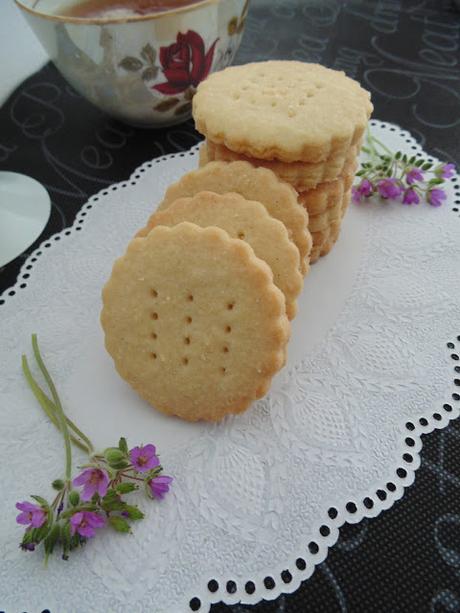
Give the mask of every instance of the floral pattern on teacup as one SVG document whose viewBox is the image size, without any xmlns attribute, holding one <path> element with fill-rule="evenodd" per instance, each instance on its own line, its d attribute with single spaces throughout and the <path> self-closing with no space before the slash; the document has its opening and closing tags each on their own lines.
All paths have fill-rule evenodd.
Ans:
<svg viewBox="0 0 460 613">
<path fill-rule="evenodd" d="M 149 42 L 142 49 L 140 53 L 140 58 L 129 56 L 125 57 L 119 64 L 120 67 L 129 72 L 133 72 L 142 71 L 141 76 L 144 81 L 149 81 L 156 78 L 159 70 L 158 66 L 155 65 L 156 57 L 156 51 Z"/>
<path fill-rule="evenodd" d="M 192 87 L 196 88 L 200 82 L 206 78 L 210 72 L 214 55 L 215 47 L 219 39 L 217 38 L 206 53 L 203 38 L 196 31 L 190 30 L 184 34 L 178 32 L 176 42 L 166 47 L 160 47 L 160 61 L 166 81 L 153 86 L 154 89 L 165 95 L 174 95 L 185 91 Z"/>
</svg>

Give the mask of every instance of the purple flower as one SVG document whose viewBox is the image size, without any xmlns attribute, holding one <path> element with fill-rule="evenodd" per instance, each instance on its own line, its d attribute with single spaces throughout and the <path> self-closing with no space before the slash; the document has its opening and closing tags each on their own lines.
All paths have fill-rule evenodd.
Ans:
<svg viewBox="0 0 460 613">
<path fill-rule="evenodd" d="M 136 470 L 141 473 L 146 472 L 160 465 L 159 459 L 156 455 L 156 450 L 155 445 L 149 444 L 144 446 L 138 446 L 131 449 L 129 453 L 131 462 Z"/>
<path fill-rule="evenodd" d="M 42 526 L 46 521 L 47 517 L 47 513 L 41 506 L 24 501 L 16 503 L 16 508 L 22 512 L 16 518 L 17 523 L 25 525 L 30 525 L 31 528 L 38 528 Z"/>
<path fill-rule="evenodd" d="M 450 163 L 442 166 L 440 170 L 440 175 L 443 179 L 447 179 L 451 178 L 455 175 L 456 169 L 454 164 Z"/>
<path fill-rule="evenodd" d="M 429 192 L 428 196 L 428 200 L 431 205 L 435 207 L 438 207 L 442 205 L 442 202 L 447 198 L 446 194 L 442 189 L 434 188 Z"/>
<path fill-rule="evenodd" d="M 35 551 L 36 544 L 34 543 L 22 543 L 21 542 L 20 547 L 23 551 Z"/>
<path fill-rule="evenodd" d="M 163 499 L 165 495 L 169 490 L 170 483 L 174 480 L 168 476 L 162 476 L 160 475 L 155 477 L 148 481 L 149 486 L 152 494 L 155 498 Z"/>
<path fill-rule="evenodd" d="M 353 202 L 357 204 L 361 202 L 362 198 L 362 197 L 357 187 L 353 186 L 352 189 L 352 198 Z"/>
<path fill-rule="evenodd" d="M 84 501 L 91 500 L 92 496 L 97 492 L 102 498 L 107 493 L 108 485 L 110 480 L 106 471 L 98 468 L 87 468 L 73 480 L 73 486 L 84 486 L 82 491 L 81 498 Z"/>
<path fill-rule="evenodd" d="M 367 179 L 363 179 L 358 186 L 354 186 L 352 189 L 353 197 L 353 202 L 358 203 L 362 201 L 362 197 L 369 197 L 374 192 L 374 187 L 372 183 Z"/>
<path fill-rule="evenodd" d="M 403 199 L 403 204 L 409 204 L 407 205 L 415 204 L 419 204 L 420 202 L 420 198 L 418 194 L 415 189 L 411 188 L 410 188 L 405 191 Z"/>
<path fill-rule="evenodd" d="M 377 186 L 380 196 L 385 199 L 396 199 L 401 195 L 402 189 L 397 180 L 393 178 L 389 178 L 380 180 Z"/>
<path fill-rule="evenodd" d="M 418 181 L 423 181 L 424 179 L 424 175 L 422 171 L 418 168 L 412 168 L 406 175 L 406 180 L 408 185 L 412 185 Z"/>
<path fill-rule="evenodd" d="M 87 511 L 78 512 L 73 515 L 70 520 L 71 532 L 72 536 L 77 533 L 81 536 L 90 538 L 95 536 L 95 529 L 103 527 L 105 524 L 105 518 L 96 513 Z"/>
</svg>

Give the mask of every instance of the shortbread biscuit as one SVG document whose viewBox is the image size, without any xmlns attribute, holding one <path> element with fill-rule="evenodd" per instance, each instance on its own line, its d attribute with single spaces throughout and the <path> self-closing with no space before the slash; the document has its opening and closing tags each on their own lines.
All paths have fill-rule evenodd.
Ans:
<svg viewBox="0 0 460 613">
<path fill-rule="evenodd" d="M 103 291 L 103 308 L 101 316 L 106 348 L 113 358 L 117 371 L 145 400 L 164 413 L 175 415 L 187 420 L 218 420 L 228 413 L 238 413 L 246 409 L 252 401 L 267 393 L 272 376 L 283 366 L 290 327 L 285 312 L 284 295 L 272 282 L 272 272 L 266 263 L 257 258 L 247 243 L 230 237 L 220 228 L 201 228 L 191 223 L 182 223 L 172 228 L 160 226 L 155 228 L 144 238 L 133 238 L 124 256 L 115 261 L 111 276 Z"/>
<path fill-rule="evenodd" d="M 302 191 L 316 188 L 319 184 L 337 179 L 340 175 L 353 173 L 361 143 L 353 146 L 343 154 L 334 156 L 323 162 L 316 163 L 298 162 L 287 163 L 274 160 L 262 160 L 235 153 L 223 145 L 219 145 L 207 140 L 200 150 L 200 165 L 204 165 L 209 161 L 246 161 L 257 167 L 264 167 L 274 172 L 280 179 L 293 185 L 297 191 Z"/>
<path fill-rule="evenodd" d="M 297 298 L 303 286 L 303 277 L 299 269 L 300 258 L 298 249 L 290 239 L 283 223 L 270 216 L 266 209 L 261 203 L 247 200 L 237 193 L 219 194 L 211 192 L 200 192 L 191 198 L 182 198 L 174 202 L 165 210 L 157 212 L 151 216 L 145 228 L 136 235 L 145 236 L 152 228 L 160 225 L 173 226 L 186 220 L 201 227 L 216 226 L 226 231 L 231 238 L 238 238 L 248 243 L 254 251 L 255 255 L 266 262 L 272 270 L 274 282 L 284 294 L 286 302 L 286 312 L 289 319 L 293 319 L 297 311 Z"/>
<path fill-rule="evenodd" d="M 345 194 L 343 199 L 342 202 L 342 209 L 341 216 L 343 220 L 343 218 L 348 208 L 351 201 L 352 196 L 352 192 L 351 187 Z"/>
<path fill-rule="evenodd" d="M 201 167 L 205 166 L 205 165 L 211 161 L 209 158 L 206 142 L 204 142 L 200 145 L 198 153 L 198 166 Z"/>
<path fill-rule="evenodd" d="M 211 162 L 205 166 L 186 174 L 176 183 L 169 187 L 158 210 L 163 210 L 180 197 L 191 197 L 202 191 L 210 191 L 221 194 L 231 192 L 236 192 L 248 200 L 260 202 L 264 205 L 270 215 L 284 223 L 292 240 L 299 250 L 300 258 L 300 270 L 304 275 L 309 269 L 309 255 L 312 244 L 310 234 L 308 230 L 308 215 L 305 209 L 298 203 L 296 191 L 289 185 L 281 180 L 272 172 L 263 168 L 255 168 L 247 162 Z"/>
<path fill-rule="evenodd" d="M 193 100 L 193 115 L 197 130 L 214 143 L 224 145 L 232 151 L 254 158 L 287 162 L 301 161 L 315 163 L 324 161 L 334 156 L 343 155 L 362 138 L 373 107 L 370 101 L 370 94 L 355 81 L 349 78 L 343 73 L 319 65 L 293 61 L 269 61 L 230 67 L 211 75 L 199 85 Z"/>
<path fill-rule="evenodd" d="M 298 193 L 298 202 L 307 210 L 309 217 L 321 214 L 336 204 L 337 200 L 342 200 L 344 194 L 351 189 L 354 179 L 354 173 L 355 167 L 352 167 L 352 173 L 338 177 L 335 181 L 320 184 L 314 190 L 302 191 Z"/>
<path fill-rule="evenodd" d="M 320 259 L 319 258 L 324 256 L 328 254 L 332 249 L 334 245 L 338 238 L 340 231 L 340 226 L 333 231 L 328 229 L 328 238 L 322 242 L 318 245 L 313 247 L 311 254 L 311 263 L 313 264 Z"/>
<path fill-rule="evenodd" d="M 344 194 L 341 197 L 337 199 L 333 205 L 328 208 L 325 212 L 317 215 L 311 216 L 309 220 L 309 229 L 312 234 L 313 246 L 315 245 L 315 238 L 313 234 L 325 229 L 333 222 L 341 219 L 344 206 L 343 202 L 344 200 Z"/>
<path fill-rule="evenodd" d="M 313 247 L 311 253 L 311 264 L 313 264 L 321 257 L 328 254 L 338 239 L 340 234 L 343 215 L 340 218 L 331 222 L 326 228 L 318 232 L 312 233 L 313 243 Z M 347 208 L 351 197 L 351 192 L 348 192 L 343 199 L 345 209 Z"/>
</svg>

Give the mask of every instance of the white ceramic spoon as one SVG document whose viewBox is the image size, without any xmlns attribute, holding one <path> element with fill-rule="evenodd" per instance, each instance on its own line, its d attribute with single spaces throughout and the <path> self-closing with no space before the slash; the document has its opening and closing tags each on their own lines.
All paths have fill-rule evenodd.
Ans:
<svg viewBox="0 0 460 613">
<path fill-rule="evenodd" d="M 42 232 L 48 221 L 51 210 L 51 202 L 47 191 L 39 182 L 27 176 L 12 172 L 0 171 L 0 268 L 11 261 L 31 245 Z"/>
</svg>

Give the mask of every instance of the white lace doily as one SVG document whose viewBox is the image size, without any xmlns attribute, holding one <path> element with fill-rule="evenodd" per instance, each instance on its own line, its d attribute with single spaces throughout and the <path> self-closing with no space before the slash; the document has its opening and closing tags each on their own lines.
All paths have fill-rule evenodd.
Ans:
<svg viewBox="0 0 460 613">
<path fill-rule="evenodd" d="M 460 185 L 458 177 L 448 184 L 449 201 L 439 208 L 378 202 L 350 206 L 339 242 L 330 254 L 313 267 L 305 286 L 292 332 L 288 366 L 275 381 L 271 393 L 245 413 L 216 425 L 188 424 L 153 412 L 119 379 L 105 350 L 99 324 L 100 292 L 115 259 L 158 202 L 167 186 L 197 164 L 197 149 L 145 163 L 129 180 L 93 196 L 80 212 L 73 227 L 47 240 L 24 264 L 17 284 L 0 299 L 0 408 L 2 500 L 0 582 L 1 606 L 7 610 L 94 611 L 164 613 L 207 611 L 213 601 L 253 603 L 295 590 L 326 556 L 343 522 L 357 522 L 390 507 L 413 481 L 418 465 L 422 434 L 444 426 L 459 414 L 458 377 L 454 334 L 459 330 L 460 296 L 458 290 L 460 257 L 458 204 Z M 14 503 L 32 494 L 51 495 L 50 481 L 62 475 L 64 456 L 61 438 L 40 412 L 21 376 L 20 356 L 30 348 L 30 334 L 35 331 L 69 413 L 101 448 L 115 443 L 124 434 L 130 444 L 153 442 L 158 446 L 166 473 L 175 476 L 172 492 L 161 503 L 138 500 L 148 517 L 134 526 L 132 537 L 106 531 L 64 563 L 57 557 L 43 570 L 39 554 L 26 554 L 17 549 L 22 530 L 15 525 Z M 374 133 L 391 148 L 413 153 L 422 150 L 407 133 L 389 124 L 372 121 Z"/>
</svg>

